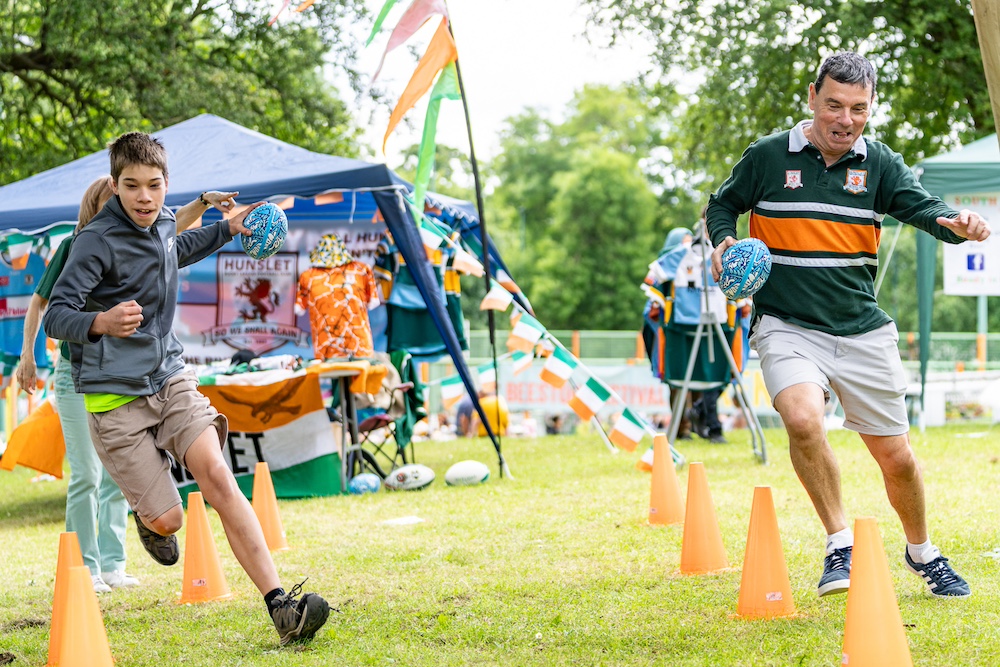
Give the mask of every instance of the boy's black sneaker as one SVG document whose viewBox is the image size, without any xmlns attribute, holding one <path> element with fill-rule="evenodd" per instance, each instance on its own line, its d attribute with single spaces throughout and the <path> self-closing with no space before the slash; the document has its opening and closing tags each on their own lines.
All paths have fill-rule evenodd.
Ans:
<svg viewBox="0 0 1000 667">
<path fill-rule="evenodd" d="M 139 538 L 147 553 L 158 563 L 165 566 L 175 565 L 179 558 L 179 548 L 176 536 L 161 536 L 145 526 L 138 514 L 133 512 Z"/>
<path fill-rule="evenodd" d="M 928 586 L 931 594 L 938 597 L 950 597 L 955 598 L 968 597 L 971 593 L 970 585 L 960 576 L 956 573 L 948 563 L 948 559 L 942 556 L 937 557 L 928 564 L 914 562 L 906 549 L 905 554 L 905 562 L 909 570 L 924 579 Z"/>
<path fill-rule="evenodd" d="M 824 570 L 818 585 L 818 593 L 820 597 L 847 592 L 850 584 L 850 575 L 852 555 L 852 546 L 835 549 L 824 558 Z"/>
<path fill-rule="evenodd" d="M 285 645 L 291 642 L 312 638 L 315 634 L 325 623 L 329 615 L 329 604 L 320 596 L 313 593 L 305 593 L 300 600 L 295 598 L 302 590 L 302 584 L 296 584 L 290 591 L 273 599 L 270 603 L 270 612 L 272 620 L 279 635 L 281 645 Z"/>
</svg>

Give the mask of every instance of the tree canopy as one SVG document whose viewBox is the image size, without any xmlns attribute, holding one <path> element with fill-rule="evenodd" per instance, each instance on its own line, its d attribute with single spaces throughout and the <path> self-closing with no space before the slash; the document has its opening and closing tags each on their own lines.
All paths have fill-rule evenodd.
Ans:
<svg viewBox="0 0 1000 667">
<path fill-rule="evenodd" d="M 721 182 L 747 145 L 762 135 L 787 128 L 807 115 L 807 88 L 824 56 L 843 49 L 857 50 L 874 62 L 879 76 L 876 106 L 869 131 L 913 162 L 995 131 L 969 0 L 908 0 L 904 2 L 871 2 L 867 0 L 768 0 L 748 3 L 741 0 L 679 0 L 667 4 L 657 0 L 582 0 L 596 22 L 612 27 L 617 40 L 643 35 L 655 44 L 655 67 L 650 74 L 650 88 L 684 93 L 684 102 L 677 108 L 670 146 L 686 169 L 707 176 L 709 190 Z"/>
<path fill-rule="evenodd" d="M 324 71 L 331 68 L 344 74 L 343 80 L 356 83 L 354 40 L 343 38 L 352 24 L 367 14 L 363 0 L 326 0 L 269 28 L 267 23 L 276 3 L 259 0 L 122 0 L 109 5 L 85 0 L 26 0 L 21 2 L 7 1 L 0 20 L 0 184 L 11 182 L 103 148 L 107 141 L 127 130 L 154 131 L 207 111 L 281 139 L 315 150 L 344 155 L 356 155 L 357 127 Z"/>
</svg>

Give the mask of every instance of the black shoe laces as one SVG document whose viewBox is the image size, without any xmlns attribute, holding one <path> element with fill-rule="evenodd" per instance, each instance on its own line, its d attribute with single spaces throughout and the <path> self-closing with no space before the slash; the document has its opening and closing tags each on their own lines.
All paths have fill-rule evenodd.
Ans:
<svg viewBox="0 0 1000 667">
<path fill-rule="evenodd" d="M 946 587 L 958 582 L 958 578 L 952 569 L 946 564 L 948 561 L 947 557 L 940 556 L 926 565 L 927 574 L 941 587 Z"/>
<path fill-rule="evenodd" d="M 848 558 L 851 553 L 851 549 L 848 547 L 846 548 L 834 549 L 826 558 L 827 569 L 832 570 L 843 570 L 847 569 Z"/>
</svg>

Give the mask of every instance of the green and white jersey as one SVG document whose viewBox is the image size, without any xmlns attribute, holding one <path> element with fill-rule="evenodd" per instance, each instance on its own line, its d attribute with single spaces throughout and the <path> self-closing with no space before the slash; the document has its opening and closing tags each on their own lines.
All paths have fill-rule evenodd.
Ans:
<svg viewBox="0 0 1000 667">
<path fill-rule="evenodd" d="M 938 216 L 955 217 L 958 213 L 925 191 L 899 155 L 880 142 L 859 138 L 851 150 L 830 167 L 819 152 L 806 138 L 804 131 L 812 121 L 803 121 L 790 130 L 765 137 L 749 145 L 730 176 L 710 199 L 706 218 L 712 241 L 717 246 L 727 235 L 736 238 L 736 219 L 750 210 L 749 232 L 769 246 L 773 264 L 770 278 L 753 299 L 757 311 L 803 327 L 841 336 L 863 334 L 892 321 L 879 307 L 873 291 L 878 262 L 877 255 L 883 220 L 886 215 L 919 228 L 948 243 L 959 243 L 964 240 L 935 221 Z"/>
</svg>

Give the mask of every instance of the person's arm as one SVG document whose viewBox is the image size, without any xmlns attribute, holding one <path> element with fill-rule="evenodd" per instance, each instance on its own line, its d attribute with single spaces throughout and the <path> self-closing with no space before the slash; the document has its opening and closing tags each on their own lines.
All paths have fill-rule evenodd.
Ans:
<svg viewBox="0 0 1000 667">
<path fill-rule="evenodd" d="M 199 219 L 209 208 L 213 207 L 225 214 L 233 210 L 236 205 L 234 198 L 240 193 L 235 192 L 205 191 L 196 199 L 182 207 L 176 213 L 176 230 L 178 234 L 186 230 Z"/>
<path fill-rule="evenodd" d="M 47 305 L 48 301 L 37 294 L 32 294 L 25 316 L 22 347 L 20 359 L 16 373 L 18 383 L 21 388 L 29 394 L 33 394 L 36 388 L 37 376 L 37 368 L 34 356 L 34 348 L 41 322 L 41 315 Z"/>
<path fill-rule="evenodd" d="M 92 331 L 92 327 L 100 314 L 86 311 L 87 298 L 111 268 L 111 250 L 101 235 L 85 229 L 77 234 L 65 265 L 56 282 L 42 321 L 46 333 L 49 337 L 80 344 L 96 342 L 104 332 L 105 327 L 100 325 Z"/>
<path fill-rule="evenodd" d="M 250 212 L 265 202 L 257 202 L 230 219 L 220 221 L 216 224 L 187 231 L 177 236 L 176 243 L 179 267 L 184 267 L 195 263 L 209 256 L 236 236 L 241 234 L 249 236 L 251 232 L 242 224 Z"/>
<path fill-rule="evenodd" d="M 715 194 L 710 196 L 710 200 L 706 210 L 706 225 L 711 242 L 715 249 L 712 254 L 712 271 L 714 279 L 718 281 L 721 275 L 721 257 L 724 251 L 736 243 L 737 230 L 736 225 L 738 217 L 753 207 L 757 188 L 755 173 L 754 148 L 756 144 L 751 144 L 744 152 L 739 162 L 735 165 L 731 174 Z"/>
</svg>

